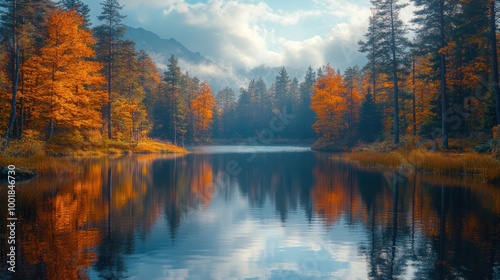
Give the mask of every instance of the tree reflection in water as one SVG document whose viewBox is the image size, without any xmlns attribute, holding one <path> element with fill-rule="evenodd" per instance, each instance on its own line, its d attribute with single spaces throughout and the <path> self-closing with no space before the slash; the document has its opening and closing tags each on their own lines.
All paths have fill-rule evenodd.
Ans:
<svg viewBox="0 0 500 280">
<path fill-rule="evenodd" d="M 176 269 L 197 269 L 188 265 L 193 252 L 200 249 L 214 261 L 224 258 L 216 241 L 237 228 L 204 228 L 221 204 L 229 211 L 243 211 L 244 215 L 219 224 L 236 227 L 241 220 L 251 218 L 251 223 L 271 225 L 271 229 L 284 227 L 284 236 L 299 229 L 300 247 L 307 252 L 306 247 L 317 243 L 334 245 L 339 234 L 354 232 L 364 237 L 356 241 L 357 255 L 365 259 L 367 278 L 388 279 L 403 277 L 421 279 L 491 279 L 498 277 L 500 268 L 499 248 L 500 190 L 496 187 L 474 182 L 467 178 L 440 177 L 412 173 L 405 177 L 394 174 L 391 181 L 376 171 L 359 169 L 320 153 L 261 153 L 251 157 L 247 154 L 192 154 L 178 157 L 130 156 L 112 159 L 82 160 L 82 175 L 75 178 L 40 178 L 19 186 L 18 271 L 12 279 L 120 279 L 137 274 L 137 265 L 130 259 L 159 250 L 163 252 L 163 264 L 173 262 Z M 264 260 L 269 267 L 265 275 L 278 278 L 287 270 L 279 268 L 283 260 L 274 253 L 273 259 L 266 255 L 253 260 L 258 263 Z M 175 248 L 184 248 L 190 235 L 199 240 L 198 247 L 182 252 Z M 227 176 L 229 161 L 238 163 L 241 170 L 237 176 Z M 0 244 L 3 276 L 5 270 L 6 241 Z M 288 275 L 300 275 L 301 258 Z M 318 275 L 332 275 L 334 268 L 322 267 Z M 159 242 L 154 249 L 143 245 L 156 238 Z M 334 256 L 333 247 L 324 249 L 328 257 Z M 161 232 L 162 224 L 168 229 L 163 237 L 154 234 Z M 311 232 L 322 240 L 306 240 Z M 0 200 L 6 201 L 6 190 L 2 187 Z M 237 238 L 232 241 L 239 246 L 246 241 Z M 0 226 L 5 229 L 5 219 L 0 219 Z M 266 214 L 268 207 L 273 213 Z"/>
</svg>

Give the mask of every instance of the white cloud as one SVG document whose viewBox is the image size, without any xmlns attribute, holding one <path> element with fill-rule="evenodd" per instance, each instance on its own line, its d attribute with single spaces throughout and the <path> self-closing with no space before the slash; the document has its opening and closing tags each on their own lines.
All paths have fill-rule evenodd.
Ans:
<svg viewBox="0 0 500 280">
<path fill-rule="evenodd" d="M 193 51 L 198 51 L 215 62 L 239 69 L 250 69 L 260 65 L 277 66 L 285 65 L 300 68 L 305 68 L 310 65 L 316 67 L 328 63 L 344 68 L 349 60 L 339 61 L 328 61 L 339 55 L 331 55 L 332 51 L 337 52 L 338 46 L 353 46 L 357 51 L 357 42 L 366 29 L 369 12 L 369 1 L 352 2 L 345 0 L 313 0 L 308 8 L 294 9 L 274 9 L 270 7 L 275 1 L 262 1 L 210 0 L 205 3 L 190 4 L 183 0 L 149 0 L 141 1 L 141 5 L 132 4 L 133 0 L 127 0 L 134 8 L 128 8 L 127 13 L 133 13 L 139 23 L 151 25 L 153 31 L 164 37 L 174 37 Z M 155 8 L 152 12 L 161 10 L 162 14 L 149 21 L 139 10 L 148 8 Z"/>
<path fill-rule="evenodd" d="M 371 4 L 369 0 L 291 0 L 284 2 L 280 0 L 218 0 L 198 1 L 178 0 L 121 0 L 124 7 L 123 12 L 128 17 L 123 21 L 128 25 L 153 31 L 163 38 L 174 38 L 192 51 L 199 52 L 220 66 L 221 69 L 206 68 L 198 71 L 209 72 L 229 73 L 243 69 L 248 70 L 260 65 L 275 66 L 289 66 L 299 69 L 305 69 L 310 65 L 316 68 L 329 62 L 335 68 L 344 69 L 352 65 L 364 63 L 364 55 L 357 52 L 358 47 L 357 43 L 366 33 Z M 401 12 L 401 17 L 408 22 L 414 9 L 411 5 Z M 88 1 L 93 10 L 101 8 L 93 1 Z"/>
</svg>

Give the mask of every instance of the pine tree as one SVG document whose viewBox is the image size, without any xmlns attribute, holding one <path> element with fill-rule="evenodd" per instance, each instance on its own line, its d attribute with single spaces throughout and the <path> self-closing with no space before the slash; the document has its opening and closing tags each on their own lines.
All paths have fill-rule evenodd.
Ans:
<svg viewBox="0 0 500 280">
<path fill-rule="evenodd" d="M 17 112 L 16 113 L 17 106 L 20 65 L 20 55 L 22 47 L 21 37 L 25 21 L 23 19 L 24 10 L 28 7 L 28 1 L 10 0 L 5 0 L 0 3 L 0 17 L 1 23 L 0 25 L 6 46 L 9 62 L 9 71 L 8 77 L 10 81 L 11 102 L 10 103 L 10 114 L 1 149 L 4 152 L 8 145 L 12 130 L 13 130 Z"/>
<path fill-rule="evenodd" d="M 370 143 L 376 140 L 382 134 L 383 130 L 382 114 L 380 112 L 377 108 L 376 103 L 374 103 L 373 98 L 369 92 L 364 98 L 360 107 L 359 112 L 359 120 L 357 124 L 359 138 L 366 143 Z"/>
<path fill-rule="evenodd" d="M 393 103 L 394 139 L 394 143 L 399 144 L 399 105 L 400 71 L 400 67 L 404 61 L 405 52 L 409 45 L 409 42 L 406 36 L 407 31 L 405 25 L 399 17 L 400 10 L 408 5 L 398 4 L 399 0 L 383 0 L 381 1 L 371 1 L 376 11 L 375 15 L 380 22 L 380 51 L 389 58 L 387 68 L 388 69 L 392 79 L 393 93 Z"/>
<path fill-rule="evenodd" d="M 367 33 L 364 36 L 366 41 L 358 41 L 359 51 L 366 54 L 368 61 L 367 65 L 365 67 L 366 71 L 369 73 L 370 77 L 371 86 L 369 86 L 369 91 L 373 93 L 374 102 L 377 102 L 378 84 L 377 79 L 381 70 L 382 72 L 381 66 L 383 59 L 381 51 L 381 28 L 380 18 L 372 14 L 369 19 L 369 24 Z"/>
<path fill-rule="evenodd" d="M 217 93 L 217 105 L 220 113 L 221 133 L 221 137 L 232 137 L 231 133 L 233 132 L 234 128 L 235 121 L 236 115 L 236 111 L 235 113 L 237 103 L 236 102 L 236 98 L 234 92 L 231 88 L 227 87 Z"/>
<path fill-rule="evenodd" d="M 347 91 L 347 99 L 349 108 L 348 123 L 348 129 L 352 137 L 355 128 L 357 111 L 361 97 L 360 96 L 361 74 L 358 67 L 356 66 L 354 67 L 350 67 L 346 69 L 344 75 L 344 79 Z"/>
<path fill-rule="evenodd" d="M 489 24 L 490 32 L 489 36 L 490 40 L 491 55 L 493 78 L 493 86 L 495 102 L 496 123 L 498 126 L 499 131 L 500 129 L 500 85 L 498 61 L 498 55 L 497 48 L 498 50 L 497 41 L 497 17 L 496 0 L 489 0 Z M 500 134 L 500 131 L 496 132 Z"/>
<path fill-rule="evenodd" d="M 289 94 L 290 80 L 288 76 L 288 74 L 285 68 L 286 67 L 282 67 L 277 77 L 276 76 L 275 87 L 275 93 L 274 97 L 275 101 L 274 102 L 276 109 L 282 113 L 284 113 L 283 110 L 288 110 L 289 113 L 291 109 L 292 108 L 286 108 L 289 103 Z"/>
<path fill-rule="evenodd" d="M 178 60 L 172 55 L 169 59 L 169 63 L 167 66 L 168 71 L 164 73 L 165 89 L 166 99 L 166 107 L 168 115 L 168 119 L 166 120 L 167 136 L 174 144 L 177 144 L 177 136 L 180 131 L 181 134 L 185 133 L 185 126 L 187 105 L 185 100 L 180 96 L 180 88 L 182 80 L 182 75 L 180 67 L 178 65 Z"/>
<path fill-rule="evenodd" d="M 84 3 L 80 0 L 61 0 L 57 3 L 61 6 L 65 8 L 64 9 L 68 10 L 75 9 L 78 13 L 82 15 L 83 19 L 83 24 L 86 29 L 90 29 L 91 24 L 90 17 L 90 9 L 88 5 Z"/>
<path fill-rule="evenodd" d="M 447 116 L 448 105 L 447 86 L 447 67 L 445 47 L 447 46 L 448 40 L 446 33 L 450 28 L 452 9 L 455 4 L 448 0 L 412 0 L 416 8 L 415 15 L 413 22 L 419 26 L 417 33 L 422 43 L 422 49 L 423 49 L 439 58 L 438 68 L 439 68 L 440 93 L 441 99 L 441 123 L 442 145 L 442 149 L 448 149 L 448 139 Z"/>
<path fill-rule="evenodd" d="M 101 24 L 94 29 L 98 42 L 96 46 L 97 56 L 98 58 L 104 65 L 103 73 L 107 80 L 107 103 L 103 108 L 103 121 L 106 116 L 108 138 L 113 139 L 112 128 L 112 105 L 113 101 L 112 97 L 114 72 L 116 70 L 114 64 L 117 55 L 118 47 L 122 42 L 122 38 L 127 27 L 122 23 L 122 19 L 126 17 L 120 14 L 122 7 L 117 0 L 105 0 L 101 2 L 102 10 L 101 14 L 98 18 Z"/>
<path fill-rule="evenodd" d="M 311 97 L 313 94 L 313 86 L 316 81 L 316 74 L 310 65 L 305 75 L 304 80 L 299 86 L 300 95 L 299 98 L 297 110 L 297 116 L 296 120 L 297 128 L 296 130 L 298 134 L 302 136 L 302 138 L 313 138 L 315 135 L 312 125 L 314 124 L 314 112 L 311 108 Z"/>
</svg>

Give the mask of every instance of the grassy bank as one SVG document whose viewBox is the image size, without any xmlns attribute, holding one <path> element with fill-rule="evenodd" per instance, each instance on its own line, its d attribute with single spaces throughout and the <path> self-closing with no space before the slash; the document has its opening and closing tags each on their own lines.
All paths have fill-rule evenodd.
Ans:
<svg viewBox="0 0 500 280">
<path fill-rule="evenodd" d="M 5 153 L 0 155 L 0 173 L 9 165 L 15 165 L 18 169 L 18 174 L 23 173 L 27 180 L 33 175 L 48 176 L 67 176 L 78 172 L 79 168 L 75 161 L 74 157 L 102 156 L 109 155 L 134 154 L 163 154 L 188 153 L 185 149 L 171 144 L 149 139 L 131 143 L 112 140 L 105 140 L 98 142 L 82 142 L 74 144 L 68 144 L 64 145 L 56 142 L 46 143 L 42 141 L 32 140 L 11 141 L 11 142 Z"/>
<path fill-rule="evenodd" d="M 365 166 L 375 167 L 379 166 L 395 168 L 411 168 L 421 171 L 439 174 L 479 175 L 486 181 L 492 183 L 500 184 L 500 161 L 489 154 L 465 153 L 434 152 L 423 149 L 417 149 L 408 151 L 401 150 L 393 151 L 388 153 L 376 151 L 361 151 L 342 154 L 342 157 L 348 161 Z"/>
</svg>

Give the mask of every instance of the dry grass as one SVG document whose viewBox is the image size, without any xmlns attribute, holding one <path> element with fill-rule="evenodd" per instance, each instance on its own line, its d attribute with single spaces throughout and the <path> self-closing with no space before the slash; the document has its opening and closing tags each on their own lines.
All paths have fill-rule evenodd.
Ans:
<svg viewBox="0 0 500 280">
<path fill-rule="evenodd" d="M 64 156 L 81 157 L 129 154 L 163 154 L 188 153 L 185 149 L 171 144 L 148 139 L 138 142 L 125 142 L 113 140 L 107 140 L 100 142 L 85 142 L 63 145 L 54 142 L 46 144 L 44 141 L 31 139 L 18 141 L 13 140 L 4 154 L 0 154 L 0 170 L 7 166 L 12 164 L 19 168 L 27 169 L 33 171 L 41 176 L 69 176 L 79 172 L 79 166 L 75 159 Z"/>
<path fill-rule="evenodd" d="M 55 156 L 94 156 L 109 155 L 132 154 L 155 154 L 178 153 L 187 153 L 186 149 L 167 143 L 150 139 L 146 139 L 136 142 L 129 142 L 117 140 L 104 140 L 96 142 L 78 143 L 71 145 L 61 146 L 63 145 L 51 144 L 47 145 L 46 150 L 47 154 Z"/>
<path fill-rule="evenodd" d="M 18 168 L 23 168 L 34 171 L 36 173 L 40 176 L 69 176 L 77 173 L 79 169 L 77 164 L 73 160 L 66 158 L 56 158 L 48 156 L 40 155 L 34 155 L 36 156 L 24 157 L 12 157 L 6 156 L 0 158 L 0 169 L 9 165 L 14 165 Z"/>
<path fill-rule="evenodd" d="M 137 144 L 132 151 L 139 154 L 156 153 L 166 154 L 169 153 L 185 153 L 188 151 L 183 148 L 167 143 L 151 140 L 147 140 L 141 141 L 137 143 Z"/>
<path fill-rule="evenodd" d="M 500 161 L 487 154 L 482 154 L 470 153 L 462 154 L 438 152 L 432 152 L 422 149 L 419 149 L 408 152 L 404 151 L 392 152 L 387 154 L 375 151 L 356 152 L 348 154 L 342 156 L 350 161 L 354 161 L 364 166 L 389 166 L 394 168 L 401 167 L 409 167 L 422 171 L 440 174 L 480 175 L 487 181 L 493 183 L 500 182 Z"/>
</svg>

